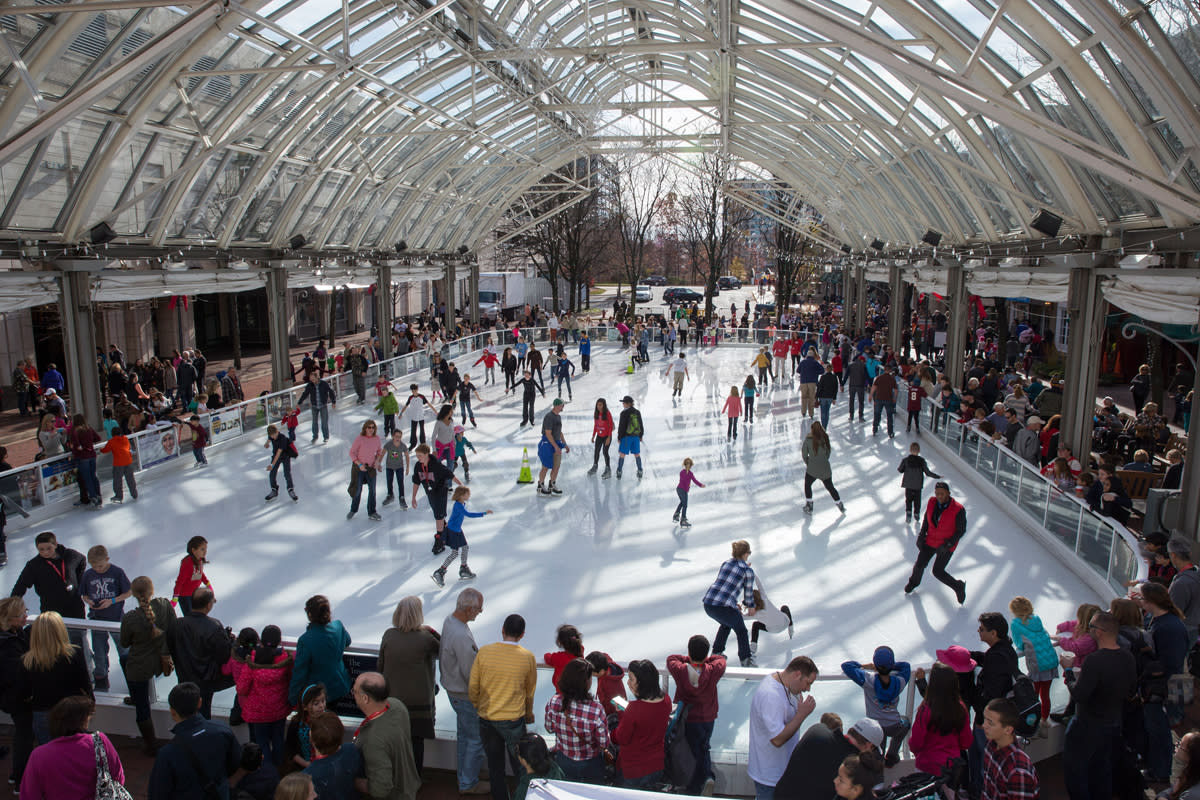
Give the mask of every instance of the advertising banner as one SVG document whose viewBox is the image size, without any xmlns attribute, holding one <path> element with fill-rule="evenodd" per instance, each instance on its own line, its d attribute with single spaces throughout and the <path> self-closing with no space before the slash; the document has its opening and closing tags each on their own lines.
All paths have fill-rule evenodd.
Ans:
<svg viewBox="0 0 1200 800">
<path fill-rule="evenodd" d="M 214 444 L 237 436 L 242 432 L 241 407 L 236 407 L 231 409 L 212 412 L 209 416 L 208 423 L 210 427 L 210 444 Z"/>
<path fill-rule="evenodd" d="M 72 459 L 65 459 L 45 464 L 40 466 L 44 503 L 52 503 L 61 499 L 66 499 L 78 492 L 78 475 L 76 461 Z"/>
<path fill-rule="evenodd" d="M 180 455 L 179 440 L 179 429 L 173 425 L 149 430 L 134 439 L 140 464 L 142 469 L 161 464 L 176 458 Z"/>
</svg>

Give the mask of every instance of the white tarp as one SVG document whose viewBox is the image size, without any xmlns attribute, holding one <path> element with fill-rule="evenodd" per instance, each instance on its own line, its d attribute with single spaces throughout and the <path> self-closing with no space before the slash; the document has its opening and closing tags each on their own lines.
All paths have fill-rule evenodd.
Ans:
<svg viewBox="0 0 1200 800">
<path fill-rule="evenodd" d="M 970 294 L 986 297 L 1003 298 L 1027 297 L 1035 300 L 1062 303 L 1068 300 L 1069 275 L 1065 273 L 1039 273 L 1023 270 L 1010 270 L 994 271 L 972 270 L 966 273 L 966 285 Z"/>
<path fill-rule="evenodd" d="M 529 800 L 647 800 L 652 797 L 663 797 L 660 793 L 648 792 L 610 786 L 541 779 L 533 779 L 530 783 L 526 795 Z"/>
<path fill-rule="evenodd" d="M 1200 325 L 1200 278 L 1179 276 L 1153 275 L 1142 273 L 1105 280 L 1101 286 L 1104 299 L 1123 310 L 1154 322 L 1185 325 Z"/>
<path fill-rule="evenodd" d="M 316 268 L 301 270 L 289 269 L 288 280 L 288 288 L 300 288 L 317 287 L 335 285 L 339 287 L 354 286 L 366 287 L 375 284 L 378 279 L 378 273 L 372 270 L 356 269 L 335 269 L 321 268 L 321 274 L 316 274 Z M 439 280 L 445 276 L 445 267 L 419 265 L 408 267 L 392 267 L 392 284 L 396 285 L 431 280 Z M 462 277 L 466 274 L 465 269 L 458 274 Z"/>
<path fill-rule="evenodd" d="M 904 272 L 904 279 L 913 285 L 918 292 L 928 294 L 936 294 L 940 296 L 947 296 L 947 271 L 943 269 L 919 269 L 914 271 L 910 270 Z"/>
<path fill-rule="evenodd" d="M 106 271 L 99 274 L 93 280 L 91 295 L 94 302 L 112 302 L 158 298 L 176 295 L 190 295 L 249 291 L 264 286 L 266 279 L 264 274 L 251 272 L 186 270 L 177 272 L 167 271 L 113 272 Z"/>
<path fill-rule="evenodd" d="M 0 313 L 6 313 L 36 306 L 60 302 L 61 296 L 58 276 L 53 273 L 45 273 L 13 271 L 0 274 Z"/>
</svg>

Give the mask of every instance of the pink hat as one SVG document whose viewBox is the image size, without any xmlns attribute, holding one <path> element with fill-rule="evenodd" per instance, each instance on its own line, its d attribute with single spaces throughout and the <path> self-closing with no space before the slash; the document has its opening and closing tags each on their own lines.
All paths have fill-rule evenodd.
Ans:
<svg viewBox="0 0 1200 800">
<path fill-rule="evenodd" d="M 463 433 L 465 429 L 464 428 L 464 427 L 460 425 L 456 425 L 453 429 L 453 432 L 457 434 L 458 433 Z"/>
<path fill-rule="evenodd" d="M 955 672 L 964 673 L 972 671 L 976 666 L 976 662 L 972 659 L 969 651 L 961 646 L 956 645 L 945 649 L 940 649 L 935 652 L 938 661 L 952 668 Z"/>
</svg>

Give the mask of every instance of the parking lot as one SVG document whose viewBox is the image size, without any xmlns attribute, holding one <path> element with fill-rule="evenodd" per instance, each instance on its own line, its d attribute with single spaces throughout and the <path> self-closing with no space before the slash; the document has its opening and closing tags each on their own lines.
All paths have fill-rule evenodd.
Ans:
<svg viewBox="0 0 1200 800">
<path fill-rule="evenodd" d="M 745 311 L 745 303 L 749 299 L 751 311 L 758 302 L 774 303 L 774 293 L 769 288 L 763 296 L 755 288 L 745 283 L 741 289 L 722 290 L 714 298 L 714 309 L 720 316 L 729 317 L 731 305 L 736 306 L 739 319 Z M 649 289 L 650 301 L 637 300 L 637 313 L 666 314 L 667 304 L 663 298 L 664 292 L 672 288 L 687 288 L 703 295 L 704 287 L 700 285 L 689 285 L 684 287 L 670 286 L 637 287 L 643 290 Z M 629 292 L 627 286 L 616 298 L 625 301 L 629 300 Z M 703 299 L 697 302 L 703 307 Z"/>
</svg>

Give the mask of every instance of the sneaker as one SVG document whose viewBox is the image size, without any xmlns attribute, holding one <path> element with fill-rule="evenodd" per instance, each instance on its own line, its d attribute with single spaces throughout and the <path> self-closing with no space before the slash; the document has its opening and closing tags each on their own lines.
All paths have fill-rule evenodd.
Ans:
<svg viewBox="0 0 1200 800">
<path fill-rule="evenodd" d="M 601 475 L 601 479 L 606 479 L 610 478 L 612 474 L 610 468 L 606 468 Z"/>
<path fill-rule="evenodd" d="M 377 513 L 370 513 L 368 516 L 369 519 L 373 521 L 379 521 L 383 518 Z"/>
<path fill-rule="evenodd" d="M 598 466 L 594 464 L 592 468 L 588 470 L 587 475 L 591 476 L 596 474 L 598 470 Z"/>
<path fill-rule="evenodd" d="M 293 501 L 298 501 L 298 496 L 293 488 L 289 488 L 288 493 L 290 497 Z"/>
<path fill-rule="evenodd" d="M 476 573 L 472 572 L 467 566 L 461 566 L 459 572 L 459 580 L 471 580 L 477 577 Z"/>
<path fill-rule="evenodd" d="M 394 502 L 395 498 L 393 494 L 388 494 L 382 502 L 382 506 L 386 506 Z"/>
<path fill-rule="evenodd" d="M 265 496 L 265 501 L 271 501 L 275 499 L 278 495 L 278 488 L 272 488 L 268 495 Z"/>
<path fill-rule="evenodd" d="M 349 520 L 353 519 L 356 513 L 357 512 L 351 511 L 346 514 L 346 519 Z"/>
<path fill-rule="evenodd" d="M 684 517 L 680 522 L 680 527 L 684 528 L 688 528 L 692 527 L 690 522 Z"/>
<path fill-rule="evenodd" d="M 751 656 L 745 659 L 741 660 L 741 666 L 744 667 L 754 668 L 758 666 L 756 660 L 752 654 Z"/>
<path fill-rule="evenodd" d="M 556 495 L 562 495 L 562 490 L 557 487 L 556 483 L 552 481 L 549 485 L 549 492 Z"/>
<path fill-rule="evenodd" d="M 440 569 L 434 572 L 431 576 L 432 579 L 438 587 L 444 587 L 444 572 Z"/>
</svg>

